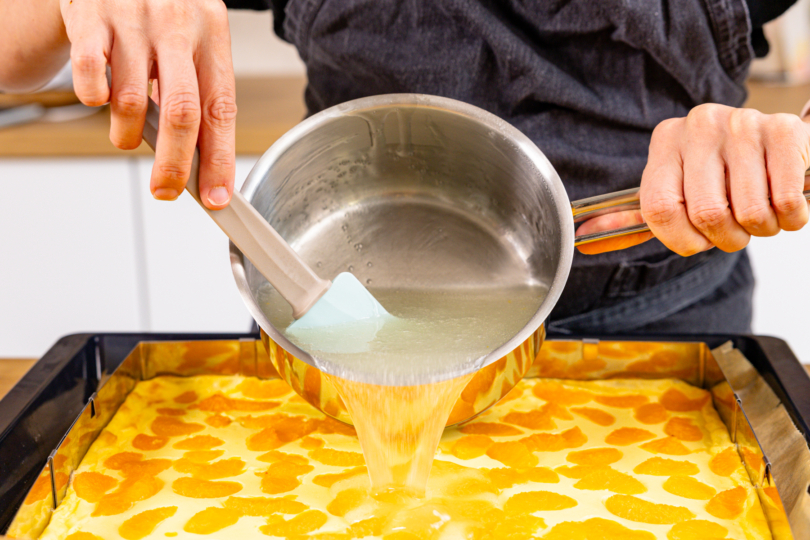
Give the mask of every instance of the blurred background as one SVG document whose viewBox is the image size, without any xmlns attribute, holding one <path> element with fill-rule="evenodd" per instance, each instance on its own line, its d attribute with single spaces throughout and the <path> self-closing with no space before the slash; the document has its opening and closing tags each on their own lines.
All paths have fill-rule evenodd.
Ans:
<svg viewBox="0 0 810 540">
<path fill-rule="evenodd" d="M 67 69 L 42 93 L 26 96 L 0 95 L 0 185 L 3 194 L 0 220 L 0 358 L 39 358 L 62 335 L 84 331 L 213 332 L 245 332 L 252 322 L 235 288 L 228 258 L 226 238 L 186 194 L 173 204 L 152 200 L 148 188 L 153 156 L 146 145 L 133 152 L 117 151 L 108 140 L 109 119 L 106 108 L 96 111 L 77 105 L 70 89 L 70 73 Z M 305 115 L 302 99 L 305 72 L 294 48 L 275 37 L 269 12 L 230 12 L 239 117 L 237 125 L 237 188 L 262 152 Z M 810 225 L 805 230 L 751 241 L 750 252 L 758 280 L 754 332 L 785 338 L 803 363 L 810 363 L 810 335 L 807 312 L 810 294 L 804 279 L 810 270 Z M 810 95 L 810 0 L 803 0 L 766 29 L 772 52 L 753 66 L 748 106 L 767 112 L 798 112 Z M 10 371 L 0 369 L 0 378 L 17 376 Z"/>
</svg>

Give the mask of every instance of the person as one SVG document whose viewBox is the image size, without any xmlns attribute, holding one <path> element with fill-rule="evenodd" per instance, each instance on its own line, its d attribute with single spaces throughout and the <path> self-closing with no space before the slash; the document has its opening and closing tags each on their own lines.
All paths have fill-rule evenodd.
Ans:
<svg viewBox="0 0 810 540">
<path fill-rule="evenodd" d="M 741 333 L 751 331 L 753 276 L 744 248 L 752 237 L 798 230 L 808 222 L 805 172 L 810 166 L 810 126 L 797 115 L 767 115 L 741 107 L 746 97 L 744 82 L 752 58 L 767 51 L 762 25 L 785 11 L 796 0 L 695 0 L 631 2 L 620 0 L 552 0 L 529 2 L 514 0 L 226 0 L 4 0 L 0 28 L 0 91 L 27 91 L 44 84 L 69 58 L 72 62 L 76 95 L 89 106 L 111 103 L 110 139 L 115 146 L 128 150 L 140 145 L 149 85 L 161 106 L 161 132 L 150 188 L 157 199 L 174 200 L 184 189 L 195 144 L 201 149 L 200 195 L 210 209 L 226 207 L 233 189 L 236 106 L 226 7 L 273 10 L 275 31 L 295 45 L 307 67 L 308 83 L 305 98 L 310 113 L 361 96 L 395 92 L 435 94 L 469 102 L 500 116 L 528 135 L 545 153 L 559 173 L 572 200 L 640 185 L 641 211 L 598 218 L 581 225 L 580 233 L 646 221 L 653 232 L 589 245 L 577 253 L 566 290 L 548 321 L 550 330 L 563 333 Z"/>
</svg>

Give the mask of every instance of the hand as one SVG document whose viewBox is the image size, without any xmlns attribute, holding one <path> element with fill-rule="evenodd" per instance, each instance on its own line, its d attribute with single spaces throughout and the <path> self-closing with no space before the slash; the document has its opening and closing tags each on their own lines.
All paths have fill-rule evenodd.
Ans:
<svg viewBox="0 0 810 540">
<path fill-rule="evenodd" d="M 578 234 L 589 233 L 646 221 L 655 237 L 676 253 L 687 256 L 716 247 L 727 252 L 739 251 L 747 245 L 751 236 L 773 236 L 782 230 L 793 231 L 801 229 L 808 221 L 808 204 L 802 192 L 810 187 L 804 173 L 810 166 L 810 126 L 794 115 L 784 114 L 766 115 L 751 109 L 738 109 L 716 104 L 695 107 L 687 117 L 667 120 L 659 124 L 653 132 L 647 165 L 642 176 L 640 196 L 641 211 L 620 213 L 590 220 L 579 227 Z M 620 249 L 644 242 L 653 236 L 647 233 L 580 246 L 580 252 L 591 254 Z"/>
<path fill-rule="evenodd" d="M 141 143 L 147 105 L 149 80 L 153 80 L 153 97 L 161 106 L 160 131 L 150 188 L 155 199 L 174 200 L 182 193 L 188 178 L 195 146 L 199 143 L 200 157 L 199 191 L 202 200 L 211 210 L 227 207 L 233 188 L 235 161 L 235 94 L 227 12 L 222 0 L 60 0 L 60 7 L 70 43 L 75 92 L 84 104 L 94 106 L 111 103 L 111 142 L 120 149 L 135 149 Z M 111 88 L 106 77 L 107 64 L 111 71 Z"/>
</svg>

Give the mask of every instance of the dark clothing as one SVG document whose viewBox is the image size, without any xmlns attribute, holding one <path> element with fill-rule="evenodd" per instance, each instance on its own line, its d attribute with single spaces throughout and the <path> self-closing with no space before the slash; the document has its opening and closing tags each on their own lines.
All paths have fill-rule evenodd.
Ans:
<svg viewBox="0 0 810 540">
<path fill-rule="evenodd" d="M 496 114 L 528 135 L 550 160 L 562 179 L 571 200 L 638 186 L 645 163 L 652 129 L 664 119 L 685 116 L 691 108 L 703 103 L 719 103 L 737 107 L 747 98 L 743 83 L 753 54 L 752 31 L 791 5 L 791 0 L 582 0 L 551 0 L 529 3 L 518 0 L 274 0 L 273 5 L 277 32 L 296 46 L 307 67 L 308 85 L 305 98 L 310 114 L 358 97 L 399 92 L 432 94 L 465 101 Z M 621 312 L 630 316 L 634 310 L 620 307 L 638 296 L 646 309 L 673 296 L 655 296 L 660 289 L 686 275 L 720 274 L 721 266 L 730 274 L 729 256 L 716 250 L 682 259 L 655 240 L 626 250 L 594 256 L 575 255 L 571 278 L 550 318 L 551 326 L 577 321 L 577 331 L 599 331 L 606 324 L 621 325 Z M 717 283 L 714 288 L 696 287 L 681 289 L 677 303 L 683 313 L 720 294 Z M 742 293 L 749 308 L 734 307 L 735 312 L 721 312 L 730 330 L 750 327 L 750 291 Z M 706 328 L 701 317 L 691 317 L 670 331 L 700 332 Z M 650 324 L 665 324 L 679 313 L 650 315 Z M 249 0 L 241 5 L 254 8 L 269 0 Z M 609 310 L 604 320 L 582 314 L 604 313 Z"/>
</svg>

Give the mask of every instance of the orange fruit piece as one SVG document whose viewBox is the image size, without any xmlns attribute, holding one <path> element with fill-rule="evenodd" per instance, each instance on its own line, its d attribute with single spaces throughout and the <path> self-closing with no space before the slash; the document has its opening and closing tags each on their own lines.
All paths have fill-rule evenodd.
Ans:
<svg viewBox="0 0 810 540">
<path fill-rule="evenodd" d="M 586 407 L 570 408 L 573 413 L 583 417 L 600 426 L 609 426 L 615 423 L 615 417 L 608 413 L 599 409 Z"/>
<path fill-rule="evenodd" d="M 532 393 L 537 397 L 547 402 L 565 406 L 582 405 L 591 401 L 593 396 L 590 392 L 576 388 L 569 387 L 557 382 L 545 380 L 538 380 L 532 389 Z"/>
<path fill-rule="evenodd" d="M 623 427 L 613 431 L 606 437 L 605 442 L 608 444 L 620 446 L 625 446 L 654 438 L 656 435 L 649 431 L 643 429 L 630 427 Z"/>
<path fill-rule="evenodd" d="M 708 392 L 701 391 L 703 395 L 699 398 L 693 399 L 688 398 L 684 393 L 674 388 L 670 388 L 664 392 L 659 401 L 668 411 L 679 412 L 700 411 L 709 400 L 710 396 Z"/>
<path fill-rule="evenodd" d="M 208 450 L 215 447 L 223 445 L 225 443 L 222 439 L 208 435 L 201 435 L 192 437 L 179 441 L 173 445 L 174 448 L 184 450 Z"/>
<path fill-rule="evenodd" d="M 563 522 L 556 525 L 544 536 L 542 540 L 655 540 L 656 536 L 649 532 L 630 529 L 614 521 L 601 518 L 592 518 L 582 522 Z"/>
<path fill-rule="evenodd" d="M 152 423 L 150 427 L 157 436 L 170 437 L 185 435 L 189 435 L 205 429 L 203 425 L 198 423 L 191 423 L 185 422 L 177 418 L 168 416 L 158 416 Z"/>
<path fill-rule="evenodd" d="M 352 523 L 349 529 L 354 538 L 363 538 L 370 537 L 377 538 L 382 536 L 383 531 L 386 521 L 386 516 L 376 516 Z"/>
<path fill-rule="evenodd" d="M 118 488 L 113 492 L 103 495 L 99 500 L 91 516 L 101 516 L 116 515 L 126 511 L 136 502 L 147 499 L 155 495 L 162 489 L 164 482 L 158 478 L 151 476 L 143 477 L 130 477 L 121 482 Z"/>
<path fill-rule="evenodd" d="M 568 408 L 559 404 L 555 403 L 545 403 L 540 409 L 543 413 L 555 418 L 563 420 L 573 420 L 573 415 L 569 412 Z"/>
<path fill-rule="evenodd" d="M 248 437 L 246 444 L 248 450 L 255 451 L 267 451 L 279 448 L 285 444 L 287 444 L 280 440 L 275 429 L 273 428 L 266 428 Z"/>
<path fill-rule="evenodd" d="M 539 459 L 529 449 L 526 445 L 519 441 L 509 441 L 511 442 L 494 443 L 486 450 L 486 455 L 491 458 L 502 463 L 507 466 L 521 469 L 534 467 L 538 465 Z"/>
<path fill-rule="evenodd" d="M 666 476 L 683 475 L 688 476 L 697 474 L 700 472 L 697 465 L 688 461 L 681 461 L 658 457 L 653 457 L 636 466 L 633 471 L 637 474 L 641 474 L 657 476 Z"/>
<path fill-rule="evenodd" d="M 703 520 L 691 520 L 678 523 L 673 526 L 667 534 L 667 540 L 720 540 L 725 539 L 728 533 L 728 529 L 714 522 Z"/>
<path fill-rule="evenodd" d="M 224 454 L 224 450 L 193 450 L 185 452 L 183 458 L 196 463 L 207 463 L 219 457 Z"/>
<path fill-rule="evenodd" d="M 568 478 L 575 479 L 582 479 L 589 475 L 606 469 L 610 469 L 610 467 L 603 465 L 578 465 L 574 466 L 562 466 L 555 469 L 556 472 Z"/>
<path fill-rule="evenodd" d="M 531 515 L 524 515 L 522 516 L 509 516 L 499 520 L 495 523 L 484 537 L 488 540 L 512 540 L 531 539 L 541 529 L 547 528 L 545 522 L 542 518 Z"/>
<path fill-rule="evenodd" d="M 216 428 L 223 428 L 228 426 L 233 421 L 228 417 L 218 413 L 205 418 L 206 424 Z"/>
<path fill-rule="evenodd" d="M 743 512 L 748 494 L 744 487 L 740 486 L 717 493 L 706 505 L 706 511 L 713 516 L 722 519 L 733 519 Z"/>
<path fill-rule="evenodd" d="M 578 451 L 569 452 L 565 459 L 568 461 L 580 465 L 609 465 L 618 461 L 623 457 L 623 452 L 615 448 L 603 447 L 605 448 L 594 448 Z"/>
<path fill-rule="evenodd" d="M 298 465 L 309 465 L 309 460 L 304 456 L 273 450 L 261 455 L 256 458 L 259 461 L 270 463 L 275 463 L 281 461 L 289 462 Z"/>
<path fill-rule="evenodd" d="M 574 484 L 575 489 L 588 490 L 607 490 L 615 493 L 627 495 L 634 495 L 644 493 L 647 491 L 646 487 L 638 480 L 629 475 L 614 470 L 608 467 L 595 471 L 587 475 Z"/>
<path fill-rule="evenodd" d="M 172 484 L 173 491 L 179 495 L 191 498 L 217 498 L 231 495 L 240 491 L 243 487 L 240 483 L 231 481 L 212 481 L 189 477 L 179 477 Z"/>
<path fill-rule="evenodd" d="M 685 507 L 654 503 L 629 495 L 614 495 L 605 500 L 604 505 L 610 513 L 627 520 L 636 522 L 652 524 L 672 524 L 691 519 L 696 516 Z"/>
<path fill-rule="evenodd" d="M 561 510 L 577 506 L 577 501 L 571 497 L 553 492 L 545 491 L 531 491 L 516 494 L 509 498 L 504 505 L 504 512 L 508 515 L 517 516 L 521 516 L 539 511 L 552 511 Z"/>
<path fill-rule="evenodd" d="M 325 443 L 325 441 L 314 437 L 307 436 L 302 438 L 299 442 L 300 446 L 305 449 L 309 450 L 322 447 Z"/>
<path fill-rule="evenodd" d="M 668 435 L 684 441 L 690 441 L 695 442 L 703 440 L 703 433 L 701 429 L 693 423 L 690 418 L 682 417 L 673 417 L 668 421 L 664 427 L 664 432 Z"/>
<path fill-rule="evenodd" d="M 310 472 L 315 469 L 311 465 L 298 463 L 292 461 L 279 461 L 271 464 L 265 472 L 256 474 L 261 477 L 261 489 L 264 493 L 271 494 L 277 494 L 291 491 L 301 484 L 298 476 Z"/>
<path fill-rule="evenodd" d="M 640 445 L 639 448 L 654 453 L 660 454 L 681 456 L 690 454 L 691 452 L 686 446 L 674 437 L 665 437 L 663 438 L 654 440 Z"/>
<path fill-rule="evenodd" d="M 510 436 L 521 435 L 523 432 L 515 427 L 498 423 L 480 422 L 476 422 L 464 426 L 460 429 L 461 433 L 473 435 L 506 436 Z"/>
<path fill-rule="evenodd" d="M 73 487 L 78 497 L 88 502 L 93 503 L 98 502 L 105 493 L 115 487 L 119 483 L 116 479 L 98 472 L 89 471 L 76 474 L 73 480 Z"/>
<path fill-rule="evenodd" d="M 322 527 L 328 520 L 326 514 L 317 510 L 308 510 L 288 520 L 284 520 L 284 518 L 278 515 L 270 516 L 267 520 L 267 525 L 261 526 L 260 531 L 266 535 L 271 536 L 275 536 L 286 537 L 294 535 L 302 535 L 313 532 Z"/>
<path fill-rule="evenodd" d="M 663 489 L 668 492 L 681 497 L 698 500 L 709 500 L 716 494 L 716 490 L 712 487 L 702 483 L 694 478 L 687 476 L 676 475 L 668 478 L 663 485 Z"/>
<path fill-rule="evenodd" d="M 541 483 L 559 483 L 559 475 L 547 467 L 535 467 L 521 470 L 509 468 L 480 469 L 485 474 L 486 474 L 493 486 L 498 489 L 507 489 L 516 485 L 530 482 Z"/>
<path fill-rule="evenodd" d="M 81 531 L 77 531 L 65 537 L 65 540 L 104 540 L 98 536 L 88 532 Z"/>
<path fill-rule="evenodd" d="M 362 453 L 321 448 L 317 448 L 309 452 L 308 456 L 318 462 L 327 465 L 345 467 L 351 467 L 365 465 L 365 461 L 363 457 Z"/>
<path fill-rule="evenodd" d="M 202 400 L 192 407 L 202 411 L 216 413 L 222 413 L 231 411 L 246 412 L 257 412 L 266 411 L 280 406 L 280 402 L 274 401 L 259 401 L 230 398 L 222 394 L 215 394 Z"/>
<path fill-rule="evenodd" d="M 618 408 L 636 408 L 648 403 L 649 399 L 647 396 L 641 395 L 619 395 L 615 396 L 609 395 L 598 395 L 593 398 L 594 400 L 601 404 L 611 407 Z"/>
<path fill-rule="evenodd" d="M 253 399 L 264 400 L 282 397 L 290 393 L 291 389 L 289 385 L 284 380 L 276 379 L 263 380 L 255 378 L 247 378 L 235 388 L 246 397 Z"/>
<path fill-rule="evenodd" d="M 139 540 L 151 534 L 157 525 L 175 514 L 178 508 L 175 505 L 170 507 L 163 507 L 144 511 L 134 515 L 122 523 L 118 529 L 120 536 L 126 540 Z"/>
<path fill-rule="evenodd" d="M 344 517 L 349 512 L 359 507 L 369 498 L 366 490 L 361 488 L 351 488 L 339 492 L 331 502 L 327 504 L 326 509 L 330 514 L 340 517 Z"/>
<path fill-rule="evenodd" d="M 634 418 L 641 423 L 651 425 L 664 422 L 668 419 L 669 414 L 664 406 L 659 403 L 648 403 L 638 407 L 634 411 Z"/>
<path fill-rule="evenodd" d="M 324 417 L 315 422 L 314 421 L 316 431 L 321 434 L 340 434 L 352 437 L 356 437 L 357 435 L 356 431 L 353 426 L 345 424 L 332 418 Z"/>
<path fill-rule="evenodd" d="M 364 465 L 363 467 L 358 467 L 352 468 L 340 473 L 328 474 L 323 474 L 313 477 L 312 482 L 317 485 L 324 487 L 331 488 L 335 483 L 358 475 L 367 473 L 367 469 Z"/>
<path fill-rule="evenodd" d="M 161 415 L 174 416 L 184 416 L 187 412 L 185 409 L 179 408 L 164 407 L 156 409 L 157 413 Z"/>
<path fill-rule="evenodd" d="M 192 390 L 181 393 L 172 400 L 177 403 L 187 404 L 192 403 L 198 399 L 197 393 Z"/>
<path fill-rule="evenodd" d="M 244 516 L 263 517 L 268 517 L 274 514 L 298 514 L 309 508 L 308 506 L 300 502 L 286 498 L 254 497 L 232 497 L 225 500 L 224 507 L 238 511 L 240 515 Z"/>
<path fill-rule="evenodd" d="M 232 458 L 220 460 L 212 463 L 203 463 L 195 462 L 184 458 L 175 461 L 172 466 L 177 471 L 184 474 L 189 474 L 193 477 L 208 480 L 213 480 L 237 476 L 244 472 L 245 462 L 238 458 Z"/>
<path fill-rule="evenodd" d="M 138 450 L 151 451 L 158 450 L 167 444 L 169 440 L 167 437 L 153 436 L 142 434 L 137 434 L 132 442 L 132 446 Z"/>
<path fill-rule="evenodd" d="M 467 460 L 477 458 L 484 454 L 487 450 L 494 442 L 490 437 L 482 435 L 468 435 L 457 440 L 450 446 L 449 453 L 460 459 Z"/>
<path fill-rule="evenodd" d="M 738 453 L 734 447 L 728 447 L 711 458 L 709 462 L 709 467 L 712 472 L 719 476 L 729 476 L 735 472 L 742 464 Z"/>
<path fill-rule="evenodd" d="M 120 469 L 123 476 L 128 477 L 157 476 L 156 475 L 170 467 L 172 463 L 170 459 L 151 459 L 149 460 L 137 461 L 123 464 Z"/>
<path fill-rule="evenodd" d="M 545 451 L 552 452 L 570 448 L 576 448 L 585 444 L 588 439 L 582 432 L 579 427 L 575 427 L 560 433 L 555 434 L 547 433 L 537 433 L 519 440 L 519 442 L 523 443 L 532 451 Z"/>
<path fill-rule="evenodd" d="M 143 454 L 135 452 L 121 452 L 108 457 L 103 463 L 104 467 L 115 470 L 121 470 L 126 464 L 139 462 L 143 459 Z"/>
<path fill-rule="evenodd" d="M 512 411 L 502 417 L 501 421 L 534 430 L 547 430 L 556 429 L 557 426 L 550 414 L 546 413 L 541 410 L 538 409 L 527 412 L 522 412 Z M 513 435 L 518 435 L 522 432 L 513 428 L 514 432 L 508 434 Z M 462 428 L 462 432 L 466 432 Z M 494 425 L 501 425 L 499 424 L 491 424 Z"/>
<path fill-rule="evenodd" d="M 195 534 L 211 534 L 229 526 L 236 524 L 241 514 L 236 510 L 228 508 L 214 507 L 209 507 L 193 515 L 183 527 L 183 531 Z"/>
</svg>

